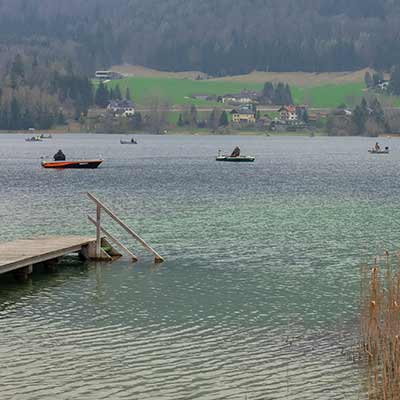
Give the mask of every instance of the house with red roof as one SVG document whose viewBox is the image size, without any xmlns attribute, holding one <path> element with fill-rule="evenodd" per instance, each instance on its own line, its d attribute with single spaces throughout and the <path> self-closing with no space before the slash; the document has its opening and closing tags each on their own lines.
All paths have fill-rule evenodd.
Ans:
<svg viewBox="0 0 400 400">
<path fill-rule="evenodd" d="M 282 122 L 291 123 L 296 122 L 298 119 L 298 114 L 296 106 L 292 105 L 287 105 L 289 106 L 282 106 L 278 111 L 280 115 L 280 119 Z"/>
</svg>

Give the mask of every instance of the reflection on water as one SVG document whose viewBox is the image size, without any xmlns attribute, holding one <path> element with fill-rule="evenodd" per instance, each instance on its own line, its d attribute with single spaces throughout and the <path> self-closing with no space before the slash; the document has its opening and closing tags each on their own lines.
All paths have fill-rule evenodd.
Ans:
<svg viewBox="0 0 400 400">
<path fill-rule="evenodd" d="M 1 135 L 0 140 L 0 240 L 6 240 L 36 234 L 93 234 L 93 228 L 86 220 L 86 214 L 94 214 L 94 206 L 85 198 L 84 191 L 92 191 L 108 203 L 168 260 L 157 267 L 147 255 L 109 220 L 106 227 L 142 257 L 136 265 L 124 258 L 113 264 L 82 264 L 74 257 L 66 259 L 55 274 L 35 273 L 33 280 L 25 284 L 16 284 L 10 277 L 0 277 L 0 375 L 3 399 L 155 399 L 358 399 L 360 390 L 358 364 L 352 361 L 351 352 L 357 331 L 358 265 L 384 249 L 395 249 L 398 242 L 399 153 L 397 140 L 391 141 L 392 154 L 385 158 L 367 154 L 369 140 L 360 138 L 166 137 L 143 136 L 137 146 L 120 146 L 119 137 L 108 135 L 63 135 L 42 143 L 25 143 L 21 135 Z M 100 169 L 92 171 L 54 171 L 41 169 L 39 157 L 54 153 L 59 147 L 71 158 L 103 156 L 105 161 Z M 231 150 L 238 143 L 245 154 L 257 156 L 254 164 L 234 164 L 216 163 L 213 158 L 218 149 Z"/>
</svg>

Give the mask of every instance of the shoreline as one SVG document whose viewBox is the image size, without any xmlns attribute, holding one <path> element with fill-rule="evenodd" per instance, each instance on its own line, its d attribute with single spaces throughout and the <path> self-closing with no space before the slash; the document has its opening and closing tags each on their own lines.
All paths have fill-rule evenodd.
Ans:
<svg viewBox="0 0 400 400">
<path fill-rule="evenodd" d="M 324 132 L 319 131 L 315 132 L 293 132 L 289 131 L 279 132 L 272 132 L 251 130 L 245 131 L 232 130 L 225 132 L 213 132 L 209 130 L 169 130 L 167 133 L 158 135 L 153 133 L 141 131 L 142 132 L 134 132 L 136 131 L 121 133 L 101 133 L 82 131 L 75 131 L 63 129 L 55 129 L 53 130 L 39 130 L 33 134 L 31 131 L 10 131 L 0 130 L 0 135 L 5 134 L 25 135 L 30 137 L 42 134 L 50 134 L 54 135 L 69 134 L 106 134 L 118 136 L 127 136 L 125 135 L 134 136 L 150 135 L 159 136 L 185 136 L 183 135 L 192 136 L 263 136 L 267 137 L 292 136 L 302 136 L 306 137 L 319 136 L 329 136 Z"/>
</svg>

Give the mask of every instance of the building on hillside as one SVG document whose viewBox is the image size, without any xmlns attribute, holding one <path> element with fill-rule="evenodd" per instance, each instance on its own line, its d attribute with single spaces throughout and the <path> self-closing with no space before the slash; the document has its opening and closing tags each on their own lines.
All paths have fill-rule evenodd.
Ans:
<svg viewBox="0 0 400 400">
<path fill-rule="evenodd" d="M 112 71 L 96 71 L 95 74 L 95 78 L 103 81 L 108 80 L 113 80 L 120 79 L 123 77 L 120 73 Z"/>
<path fill-rule="evenodd" d="M 283 106 L 278 110 L 280 117 L 280 121 L 287 123 L 293 123 L 297 121 L 298 121 L 298 114 L 295 106 L 291 105 L 287 106 Z"/>
<path fill-rule="evenodd" d="M 385 80 L 384 81 L 380 81 L 376 86 L 379 90 L 383 91 L 387 91 L 389 88 L 390 82 Z"/>
<path fill-rule="evenodd" d="M 241 106 L 238 110 L 235 109 L 231 111 L 232 118 L 232 122 L 234 123 L 245 124 L 254 124 L 256 121 L 256 115 L 251 105 Z"/>
<path fill-rule="evenodd" d="M 135 114 L 135 110 L 133 102 L 129 100 L 114 100 L 109 103 L 109 104 L 107 108 L 108 111 L 113 113 L 116 116 L 121 116 L 130 117 L 134 115 Z"/>
</svg>

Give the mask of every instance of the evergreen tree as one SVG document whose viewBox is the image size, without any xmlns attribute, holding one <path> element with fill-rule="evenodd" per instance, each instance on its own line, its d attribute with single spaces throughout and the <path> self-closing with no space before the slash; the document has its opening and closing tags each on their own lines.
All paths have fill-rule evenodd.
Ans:
<svg viewBox="0 0 400 400">
<path fill-rule="evenodd" d="M 38 67 L 39 65 L 38 59 L 37 55 L 35 55 L 32 63 L 32 68 L 34 69 Z"/>
<path fill-rule="evenodd" d="M 130 101 L 132 100 L 130 91 L 129 87 L 127 87 L 125 97 L 125 99 Z"/>
<path fill-rule="evenodd" d="M 109 90 L 109 98 L 110 100 L 114 100 L 116 99 L 115 96 L 114 90 L 111 86 Z"/>
<path fill-rule="evenodd" d="M 219 126 L 221 126 L 225 127 L 229 125 L 229 121 L 228 116 L 225 110 L 221 113 L 219 120 Z"/>
<path fill-rule="evenodd" d="M 189 122 L 190 126 L 196 126 L 197 124 L 197 109 L 195 105 L 193 103 L 190 108 L 190 117 Z"/>
<path fill-rule="evenodd" d="M 20 129 L 21 114 L 20 107 L 18 100 L 14 97 L 13 97 L 11 102 L 10 111 L 9 129 L 15 130 Z"/>
<path fill-rule="evenodd" d="M 356 134 L 360 135 L 364 134 L 365 130 L 366 123 L 368 119 L 368 106 L 366 101 L 363 97 L 361 104 L 356 106 L 355 108 L 352 116 L 352 120 L 355 125 L 356 129 Z"/>
<path fill-rule="evenodd" d="M 180 113 L 179 116 L 177 123 L 177 126 L 181 127 L 184 126 L 184 122 L 183 120 L 182 113 Z"/>
<path fill-rule="evenodd" d="M 133 129 L 141 129 L 143 125 L 143 123 L 142 116 L 140 112 L 135 112 L 135 114 L 131 117 Z"/>
<path fill-rule="evenodd" d="M 302 118 L 304 123 L 308 123 L 309 121 L 309 117 L 307 109 L 304 109 L 302 116 Z"/>
<path fill-rule="evenodd" d="M 24 64 L 22 58 L 20 54 L 17 54 L 12 64 L 10 74 L 16 78 L 24 78 L 25 74 L 25 69 Z"/>
<path fill-rule="evenodd" d="M 114 95 L 116 100 L 122 100 L 122 96 L 120 88 L 118 84 L 117 84 L 114 91 Z"/>
<path fill-rule="evenodd" d="M 383 81 L 383 73 L 381 72 L 375 72 L 373 75 L 372 79 L 374 87 L 375 86 L 376 86 Z"/>
<path fill-rule="evenodd" d="M 273 104 L 280 105 L 288 105 L 291 103 L 287 103 L 287 95 L 285 85 L 281 82 L 279 82 L 275 89 Z"/>
<path fill-rule="evenodd" d="M 400 65 L 396 65 L 393 69 L 391 75 L 390 84 L 389 89 L 392 94 L 396 95 L 400 95 Z"/>
<path fill-rule="evenodd" d="M 373 81 L 371 75 L 369 71 L 366 71 L 364 77 L 364 81 L 367 88 L 371 88 L 373 85 Z"/>
<path fill-rule="evenodd" d="M 264 85 L 262 92 L 262 97 L 264 101 L 264 102 L 269 103 L 273 102 L 275 91 L 273 84 L 270 82 L 266 82 Z"/>
<path fill-rule="evenodd" d="M 377 124 L 379 125 L 377 126 L 384 127 L 385 125 L 385 117 L 384 112 L 380 103 L 377 98 L 375 98 L 370 102 L 370 107 L 372 111 L 372 116 Z"/>
<path fill-rule="evenodd" d="M 219 120 L 218 119 L 218 110 L 214 108 L 211 112 L 208 117 L 207 124 L 208 128 L 212 130 L 212 132 L 216 132 L 215 131 L 218 127 Z"/>
<path fill-rule="evenodd" d="M 291 105 L 292 103 L 293 105 L 293 99 L 290 87 L 287 83 L 285 86 L 284 92 L 285 94 L 285 104 Z"/>
<path fill-rule="evenodd" d="M 107 107 L 109 103 L 109 93 L 106 87 L 103 82 L 100 82 L 100 83 L 96 91 L 95 98 L 95 104 L 100 107 L 103 108 Z"/>
<path fill-rule="evenodd" d="M 67 122 L 63 113 L 62 110 L 60 110 L 57 116 L 57 125 L 66 125 L 67 123 Z"/>
</svg>

